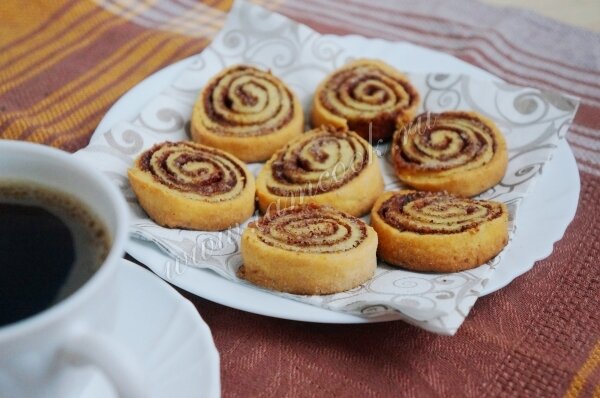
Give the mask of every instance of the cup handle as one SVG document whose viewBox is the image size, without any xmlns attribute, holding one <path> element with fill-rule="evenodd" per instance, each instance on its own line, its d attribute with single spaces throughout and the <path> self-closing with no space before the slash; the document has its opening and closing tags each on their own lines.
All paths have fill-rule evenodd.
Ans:
<svg viewBox="0 0 600 398">
<path fill-rule="evenodd" d="M 142 398 L 146 396 L 145 380 L 141 364 L 131 351 L 115 339 L 108 336 L 91 330 L 80 329 L 70 334 L 60 349 L 59 354 L 67 363 L 73 366 L 96 366 L 111 381 L 114 388 L 120 398 Z"/>
</svg>

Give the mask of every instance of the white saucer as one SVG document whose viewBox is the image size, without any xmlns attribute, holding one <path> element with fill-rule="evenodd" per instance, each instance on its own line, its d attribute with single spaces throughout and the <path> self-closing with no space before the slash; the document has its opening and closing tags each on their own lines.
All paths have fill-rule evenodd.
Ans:
<svg viewBox="0 0 600 398">
<path fill-rule="evenodd" d="M 117 310 L 117 322 L 114 332 L 114 336 L 132 350 L 145 368 L 145 373 L 148 384 L 149 398 L 175 397 L 179 398 L 192 397 L 220 397 L 220 379 L 219 356 L 208 327 L 192 304 L 164 282 L 150 272 L 124 259 L 119 276 L 120 300 L 121 304 Z M 116 397 L 111 387 L 104 377 L 98 374 L 91 381 L 82 394 L 82 398 L 102 397 L 103 398 Z"/>
</svg>

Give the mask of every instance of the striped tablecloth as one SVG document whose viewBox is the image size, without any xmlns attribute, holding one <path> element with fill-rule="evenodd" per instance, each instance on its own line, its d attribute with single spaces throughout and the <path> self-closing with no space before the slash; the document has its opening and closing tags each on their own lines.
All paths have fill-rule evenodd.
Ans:
<svg viewBox="0 0 600 398">
<path fill-rule="evenodd" d="M 326 1 L 322 0 L 255 1 L 325 33 L 352 34 L 411 42 L 455 55 L 514 83 L 565 92 L 582 98 L 582 104 L 568 137 L 581 173 L 581 198 L 577 215 L 552 255 L 503 290 L 481 299 L 457 335 L 451 338 L 432 335 L 400 322 L 352 326 L 309 324 L 268 318 L 236 311 L 183 293 L 193 301 L 211 328 L 221 355 L 223 394 L 227 396 L 537 396 L 600 396 L 600 149 L 600 35 L 554 22 L 528 12 L 495 8 L 468 0 L 387 1 L 379 0 Z M 39 1 L 3 0 L 0 4 L 0 137 L 39 142 L 73 151 L 86 145 L 93 130 L 109 107 L 124 93 L 147 75 L 177 60 L 201 51 L 224 23 L 231 2 L 218 0 L 109 0 L 83 1 L 71 0 Z"/>
</svg>

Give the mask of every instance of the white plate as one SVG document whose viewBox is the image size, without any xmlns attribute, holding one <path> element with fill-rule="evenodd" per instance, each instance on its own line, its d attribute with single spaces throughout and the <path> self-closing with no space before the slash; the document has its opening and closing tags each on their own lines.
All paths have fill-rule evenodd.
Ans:
<svg viewBox="0 0 600 398">
<path fill-rule="evenodd" d="M 503 262 L 512 266 L 497 269 L 482 295 L 486 295 L 505 286 L 517 277 L 530 270 L 535 262 L 551 254 L 554 242 L 560 240 L 576 211 L 579 193 L 579 176 L 573 154 L 564 140 L 556 152 L 535 189 L 537 194 L 526 199 L 522 205 L 521 214 L 534 214 L 520 223 L 511 244 L 506 250 Z M 160 276 L 183 289 L 212 301 L 234 308 L 258 314 L 286 319 L 326 323 L 369 323 L 396 320 L 400 317 L 393 314 L 385 317 L 365 318 L 328 310 L 280 297 L 252 287 L 239 284 L 221 277 L 209 270 L 185 267 L 175 271 L 173 259 L 157 249 L 153 243 L 139 240 L 131 240 L 126 250 L 138 260 L 145 264 Z M 171 270 L 167 278 L 167 268 Z M 561 184 L 553 183 L 561 180 Z"/>
<path fill-rule="evenodd" d="M 525 200 L 520 214 L 532 214 L 519 220 L 518 229 L 511 244 L 506 252 L 503 264 L 511 264 L 497 269 L 483 294 L 488 294 L 504 286 L 520 275 L 530 270 L 536 261 L 546 257 L 552 252 L 553 244 L 562 237 L 567 226 L 574 216 L 579 196 L 579 176 L 575 160 L 566 141 L 562 140 L 555 154 L 555 159 L 547 165 L 533 195 Z M 238 284 L 220 277 L 208 270 L 185 268 L 181 273 L 169 275 L 169 282 L 197 295 L 224 305 L 254 313 L 281 318 L 323 323 L 354 323 L 377 322 L 398 319 L 396 315 L 371 319 L 331 311 L 279 297 L 251 287 Z M 96 133 L 106 131 L 119 122 L 133 119 L 150 98 L 155 96 L 168 87 L 172 80 L 192 61 L 188 58 L 161 70 L 140 83 L 118 101 L 110 110 L 97 128 Z M 436 72 L 442 67 L 446 73 L 461 73 L 485 79 L 497 79 L 488 73 L 448 55 L 402 42 L 398 47 L 397 57 L 406 61 L 405 70 L 422 73 Z M 161 277 L 165 277 L 166 265 L 174 261 L 150 243 L 132 240 L 127 249 L 131 255 L 148 266 Z M 341 40 L 362 41 L 368 52 L 377 52 L 377 47 L 390 43 L 383 40 L 372 40 L 349 35 Z M 562 181 L 554 185 L 553 181 Z"/>
<path fill-rule="evenodd" d="M 117 310 L 117 323 L 112 335 L 131 349 L 145 368 L 144 372 L 148 383 L 149 398 L 156 397 L 220 397 L 220 378 L 219 355 L 214 344 L 210 330 L 198 313 L 195 307 L 172 288 L 148 271 L 133 263 L 123 260 L 118 279 L 120 299 L 120 304 Z M 117 396 L 103 376 L 96 375 L 80 396 L 84 398 L 100 397 L 104 398 Z"/>
</svg>

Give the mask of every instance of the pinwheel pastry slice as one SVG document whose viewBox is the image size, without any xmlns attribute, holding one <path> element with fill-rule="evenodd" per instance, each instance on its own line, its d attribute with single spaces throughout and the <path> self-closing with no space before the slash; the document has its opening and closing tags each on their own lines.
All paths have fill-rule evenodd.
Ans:
<svg viewBox="0 0 600 398">
<path fill-rule="evenodd" d="M 298 294 L 328 294 L 344 291 L 358 286 L 371 278 L 376 267 L 377 236 L 374 230 L 361 220 L 331 207 L 314 205 L 299 205 L 280 210 L 271 211 L 247 228 L 242 235 L 241 246 L 243 265 L 238 272 L 239 276 L 257 285 L 280 291 Z"/>
<path fill-rule="evenodd" d="M 376 202 L 371 213 L 371 224 L 379 236 L 378 256 L 389 264 L 418 271 L 455 272 L 470 269 L 483 264 L 498 254 L 508 242 L 508 213 L 506 205 L 498 202 L 460 198 L 440 193 L 405 190 L 397 192 L 385 192 Z"/>
<path fill-rule="evenodd" d="M 192 142 L 165 142 L 156 145 L 141 154 L 136 160 L 134 166 L 128 170 L 129 180 L 141 206 L 156 223 L 166 227 L 212 231 L 225 229 L 249 218 L 254 212 L 255 181 L 243 162 L 223 151 Z"/>
<path fill-rule="evenodd" d="M 419 190 L 436 191 L 445 191 L 459 196 L 470 197 L 485 191 L 500 182 L 505 173 L 508 162 L 508 157 L 505 139 L 492 121 L 474 112 L 456 111 L 439 113 L 426 113 L 419 115 L 406 129 L 400 129 L 395 133 L 392 145 L 392 159 L 395 172 L 401 181 Z"/>
<path fill-rule="evenodd" d="M 237 65 L 225 69 L 209 81 L 203 89 L 193 109 L 191 123 L 191 133 L 194 141 L 230 152 L 245 162 L 265 161 L 278 149 L 303 131 L 303 112 L 297 96 L 278 78 L 272 74 L 248 65 Z"/>
<path fill-rule="evenodd" d="M 295 204 L 312 203 L 332 206 L 358 217 L 368 212 L 377 198 L 383 191 L 383 179 L 378 162 L 370 145 L 354 132 L 327 126 L 323 126 L 304 134 L 275 153 L 259 173 L 257 179 L 257 196 L 260 209 L 265 213 L 269 207 L 284 208 Z"/>
<path fill-rule="evenodd" d="M 374 141 L 390 139 L 398 126 L 402 126 L 411 121 L 415 114 L 419 104 L 419 95 L 417 91 L 409 81 L 407 77 L 392 67 L 378 60 L 360 59 L 349 64 L 333 72 L 319 85 L 313 98 L 312 119 L 314 127 L 326 124 L 347 128 L 356 132 L 366 139 L 372 139 Z"/>
</svg>

